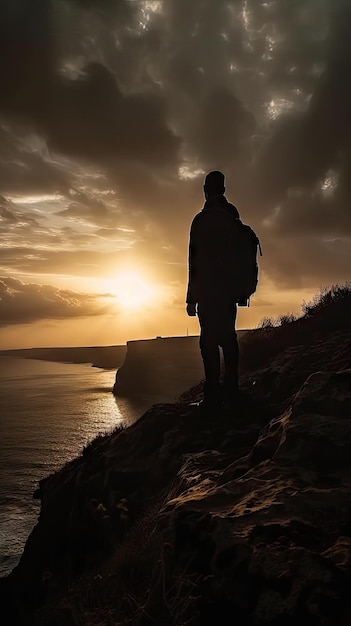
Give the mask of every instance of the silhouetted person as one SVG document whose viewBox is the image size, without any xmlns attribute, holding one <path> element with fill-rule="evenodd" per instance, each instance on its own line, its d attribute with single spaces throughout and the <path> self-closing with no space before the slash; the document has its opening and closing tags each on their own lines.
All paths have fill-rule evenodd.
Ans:
<svg viewBox="0 0 351 626">
<path fill-rule="evenodd" d="M 226 256 L 235 222 L 239 217 L 238 209 L 225 198 L 225 178 L 223 172 L 212 171 L 205 177 L 204 190 L 206 201 L 202 211 L 195 216 L 191 226 L 189 248 L 189 279 L 186 302 L 188 316 L 198 315 L 200 326 L 200 347 L 205 373 L 205 381 L 203 406 L 211 408 L 221 405 L 222 393 L 220 383 L 220 355 L 219 346 L 223 349 L 224 367 L 224 397 L 231 400 L 236 398 L 238 390 L 238 345 L 235 325 L 239 293 L 237 298 L 231 293 Z"/>
</svg>

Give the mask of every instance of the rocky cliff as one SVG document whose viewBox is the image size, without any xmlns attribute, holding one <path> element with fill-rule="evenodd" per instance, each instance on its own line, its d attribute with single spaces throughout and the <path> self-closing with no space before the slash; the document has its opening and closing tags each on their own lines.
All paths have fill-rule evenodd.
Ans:
<svg viewBox="0 0 351 626">
<path fill-rule="evenodd" d="M 169 397 L 168 391 L 171 386 L 174 391 L 174 400 L 184 391 L 184 385 L 195 385 L 200 381 L 203 375 L 203 367 L 199 349 L 199 337 L 195 336 L 189 337 L 157 337 L 153 339 L 132 341 L 127 341 L 127 351 L 124 363 L 117 372 L 114 392 L 116 396 L 145 395 L 158 396 L 161 402 Z"/>
<path fill-rule="evenodd" d="M 169 401 L 171 397 L 175 402 L 186 387 L 196 385 L 203 378 L 203 365 L 199 349 L 199 337 L 195 336 L 183 337 L 157 337 L 153 339 L 131 341 L 127 341 L 127 351 L 124 363 L 118 370 L 113 391 L 115 395 L 121 397 L 125 396 L 134 398 L 138 395 L 152 397 L 157 402 Z M 238 331 L 239 344 L 248 331 Z"/>
<path fill-rule="evenodd" d="M 350 329 L 298 335 L 300 343 L 284 342 L 256 369 L 249 369 L 241 378 L 242 397 L 232 412 L 204 416 L 191 404 L 201 397 L 201 385 L 190 390 L 174 404 L 154 405 L 135 425 L 94 441 L 83 454 L 54 475 L 41 482 L 37 495 L 41 500 L 40 520 L 29 538 L 17 569 L 2 583 L 2 607 L 9 615 L 7 624 L 87 626 L 91 625 L 176 626 L 248 625 L 294 626 L 304 619 L 311 626 L 348 626 L 351 622 L 350 582 L 351 572 L 351 336 Z"/>
</svg>

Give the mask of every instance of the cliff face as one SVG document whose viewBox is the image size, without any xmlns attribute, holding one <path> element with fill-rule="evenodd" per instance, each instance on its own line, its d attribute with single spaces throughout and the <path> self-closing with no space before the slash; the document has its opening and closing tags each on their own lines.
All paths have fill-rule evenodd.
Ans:
<svg viewBox="0 0 351 626">
<path fill-rule="evenodd" d="M 124 362 L 117 372 L 113 391 L 116 396 L 128 396 L 145 395 L 157 398 L 157 402 L 170 401 L 170 388 L 175 402 L 186 387 L 197 385 L 204 375 L 203 365 L 200 353 L 198 335 L 188 337 L 159 337 L 149 340 L 127 341 L 127 354 Z M 239 343 L 247 331 L 238 331 Z"/>
<path fill-rule="evenodd" d="M 304 344 L 285 349 L 263 368 L 241 378 L 243 395 L 234 412 L 204 416 L 190 403 L 201 396 L 201 385 L 187 392 L 177 403 L 152 407 L 135 425 L 93 442 L 80 457 L 41 483 L 38 495 L 42 504 L 39 522 L 30 537 L 19 565 L 3 584 L 4 602 L 10 602 L 11 624 L 119 625 L 213 625 L 295 625 L 306 619 L 310 626 L 347 626 L 351 619 L 349 593 L 351 574 L 351 361 L 351 338 L 349 330 L 306 340 Z"/>
<path fill-rule="evenodd" d="M 184 386 L 196 385 L 203 377 L 203 367 L 199 349 L 199 338 L 195 336 L 181 337 L 158 338 L 147 340 L 131 341 L 127 342 L 127 353 L 124 363 L 117 372 L 114 390 L 115 395 L 120 396 L 141 395 L 150 394 L 159 398 L 159 401 L 163 401 L 170 397 L 168 391 L 172 386 L 175 401 L 184 390 Z"/>
</svg>

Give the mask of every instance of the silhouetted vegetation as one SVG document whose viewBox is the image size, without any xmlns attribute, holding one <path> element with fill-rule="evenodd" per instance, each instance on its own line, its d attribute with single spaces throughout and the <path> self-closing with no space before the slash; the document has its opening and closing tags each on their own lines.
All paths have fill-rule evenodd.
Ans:
<svg viewBox="0 0 351 626">
<path fill-rule="evenodd" d="M 276 318 L 266 316 L 260 321 L 257 327 L 261 329 L 273 328 L 296 321 L 299 317 L 292 313 L 289 313 L 280 315 Z"/>
<path fill-rule="evenodd" d="M 299 317 L 291 313 L 281 315 L 276 318 L 264 317 L 260 322 L 256 331 L 247 333 L 241 341 L 240 359 L 241 365 L 241 373 L 263 366 L 278 354 L 292 345 L 307 344 L 314 340 L 318 335 L 327 332 L 334 332 L 343 331 L 351 327 L 351 283 L 347 282 L 343 285 L 338 284 L 322 287 L 310 302 L 302 302 L 302 315 Z"/>
<path fill-rule="evenodd" d="M 321 288 L 319 293 L 315 295 L 313 299 L 309 303 L 303 302 L 302 307 L 305 320 L 313 320 L 320 324 L 326 325 L 333 329 L 340 329 L 350 326 L 351 306 L 351 283 L 348 282 L 342 285 L 337 284 L 330 287 L 325 287 Z"/>
</svg>

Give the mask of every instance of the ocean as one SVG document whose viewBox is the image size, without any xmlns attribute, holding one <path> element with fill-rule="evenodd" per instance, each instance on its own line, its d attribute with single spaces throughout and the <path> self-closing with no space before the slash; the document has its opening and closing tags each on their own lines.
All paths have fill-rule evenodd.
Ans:
<svg viewBox="0 0 351 626">
<path fill-rule="evenodd" d="M 80 454 L 85 445 L 101 433 L 111 432 L 119 425 L 129 425 L 136 421 L 157 398 L 140 398 L 133 401 L 115 398 L 111 392 L 115 378 L 115 370 L 105 370 L 94 368 L 88 364 L 80 365 L 39 361 L 8 357 L 0 357 L 0 576 L 7 575 L 17 564 L 28 536 L 37 520 L 40 503 L 32 498 L 40 480 L 55 471 L 68 461 Z"/>
</svg>

